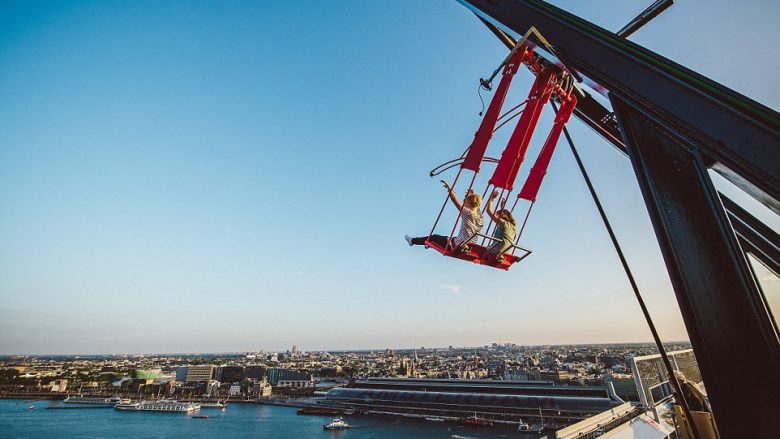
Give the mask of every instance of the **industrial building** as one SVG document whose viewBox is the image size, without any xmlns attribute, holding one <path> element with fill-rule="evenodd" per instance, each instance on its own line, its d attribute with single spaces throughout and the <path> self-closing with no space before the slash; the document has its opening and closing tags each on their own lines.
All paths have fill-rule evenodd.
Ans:
<svg viewBox="0 0 780 439">
<path fill-rule="evenodd" d="M 568 425 L 610 409 L 623 403 L 608 386 L 559 386 L 544 382 L 526 382 L 420 379 L 401 379 L 384 378 L 359 380 L 344 388 L 336 388 L 326 392 L 324 404 L 367 413 L 391 414 L 409 417 L 438 417 L 455 420 L 476 416 L 487 421 L 498 423 L 516 423 L 521 421 L 539 423 L 551 428 Z"/>
</svg>

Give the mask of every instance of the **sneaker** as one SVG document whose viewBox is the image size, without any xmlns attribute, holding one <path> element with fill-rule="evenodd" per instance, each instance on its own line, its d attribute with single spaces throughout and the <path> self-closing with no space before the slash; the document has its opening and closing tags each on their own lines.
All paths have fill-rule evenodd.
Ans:
<svg viewBox="0 0 780 439">
<path fill-rule="evenodd" d="M 413 246 L 412 239 L 409 235 L 405 235 L 405 239 L 409 245 L 409 246 Z"/>
</svg>

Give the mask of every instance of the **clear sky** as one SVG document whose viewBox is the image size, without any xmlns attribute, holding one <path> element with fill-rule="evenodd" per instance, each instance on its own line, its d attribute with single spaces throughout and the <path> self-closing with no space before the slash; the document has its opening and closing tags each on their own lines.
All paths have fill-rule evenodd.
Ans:
<svg viewBox="0 0 780 439">
<path fill-rule="evenodd" d="M 244 2 L 168 1 L 4 1 L 0 1 L 0 353 L 202 352 L 287 349 L 294 344 L 305 350 L 466 345 L 506 342 L 522 344 L 645 341 L 651 337 L 569 151 L 560 144 L 521 243 L 535 253 L 507 273 L 441 257 L 432 250 L 407 247 L 403 234 L 427 234 L 445 193 L 427 173 L 435 165 L 458 156 L 469 143 L 479 122 L 478 79 L 490 73 L 507 51 L 466 8 L 452 0 Z M 777 1 L 740 2 L 680 1 L 631 39 L 774 108 L 779 108 Z M 575 120 L 569 124 L 665 340 L 687 339 L 647 214 L 628 160 Z M 651 0 L 553 2 L 608 29 L 617 30 L 647 6 Z M 510 96 L 516 101 L 529 90 L 530 73 L 520 72 Z M 499 156 L 509 129 L 494 138 L 489 154 Z M 751 208 L 777 228 L 777 221 L 760 206 Z M 547 111 L 539 124 L 542 138 L 552 119 Z M 777 280 L 764 275 L 769 291 L 777 294 Z M 530 159 L 519 173 L 527 176 Z"/>
</svg>

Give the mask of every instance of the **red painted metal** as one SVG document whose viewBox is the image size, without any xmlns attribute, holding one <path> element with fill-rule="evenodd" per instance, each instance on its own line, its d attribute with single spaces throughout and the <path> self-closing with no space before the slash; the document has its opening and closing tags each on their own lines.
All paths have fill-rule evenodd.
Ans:
<svg viewBox="0 0 780 439">
<path fill-rule="evenodd" d="M 486 247 L 472 243 L 468 244 L 469 252 L 462 252 L 459 250 L 452 250 L 441 246 L 432 240 L 427 240 L 426 243 L 427 246 L 446 256 L 451 257 L 481 265 L 489 266 L 507 271 L 513 264 L 522 258 L 507 253 L 501 262 L 496 262 L 492 256 L 486 254 Z"/>
<path fill-rule="evenodd" d="M 572 94 L 562 99 L 562 104 L 560 110 L 555 118 L 553 126 L 542 148 L 536 161 L 531 169 L 530 173 L 518 196 L 519 197 L 534 202 L 546 173 L 554 151 L 564 126 L 572 114 L 577 102 L 575 95 Z"/>
<path fill-rule="evenodd" d="M 464 161 L 461 166 L 462 169 L 468 169 L 478 172 L 489 142 L 492 137 L 496 123 L 511 83 L 520 66 L 526 61 L 531 59 L 532 51 L 524 47 L 517 50 L 510 60 L 508 61 L 503 70 L 502 77 L 473 141 L 469 148 Z"/>
<path fill-rule="evenodd" d="M 511 191 L 519 169 L 531 139 L 532 135 L 541 113 L 552 92 L 552 81 L 555 75 L 544 69 L 537 76 L 528 97 L 528 102 L 518 123 L 510 138 L 499 162 L 488 184 Z"/>
</svg>

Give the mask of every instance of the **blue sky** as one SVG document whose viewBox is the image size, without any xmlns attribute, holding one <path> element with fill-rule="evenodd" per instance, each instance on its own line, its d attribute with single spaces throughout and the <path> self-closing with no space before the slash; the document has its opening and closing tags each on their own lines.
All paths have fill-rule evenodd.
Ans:
<svg viewBox="0 0 780 439">
<path fill-rule="evenodd" d="M 128 2 L 0 2 L 0 254 L 0 353 L 200 352 L 286 349 L 296 343 L 302 350 L 467 345 L 506 342 L 523 344 L 643 341 L 651 338 L 569 151 L 559 145 L 522 242 L 535 254 L 507 273 L 444 258 L 430 250 L 407 247 L 402 235 L 427 233 L 445 194 L 438 181 L 426 175 L 433 166 L 460 155 L 479 124 L 478 78 L 490 74 L 507 51 L 462 5 L 450 0 L 370 2 L 356 0 L 333 2 Z M 680 1 L 631 39 L 776 109 L 780 100 L 776 53 L 778 5 L 765 0 L 746 3 Z M 575 120 L 569 124 L 663 336 L 667 341 L 687 338 L 629 161 Z M 606 1 L 553 3 L 615 31 L 647 6 L 649 1 Z M 531 74 L 521 71 L 509 96 L 516 100 L 528 92 Z M 489 154 L 498 156 L 509 129 L 494 138 Z M 749 206 L 776 228 L 778 222 L 760 206 Z M 768 290 L 777 297 L 777 281 L 766 276 Z M 543 114 L 540 138 L 551 121 L 549 110 Z M 528 175 L 529 159 L 519 176 Z"/>
</svg>

